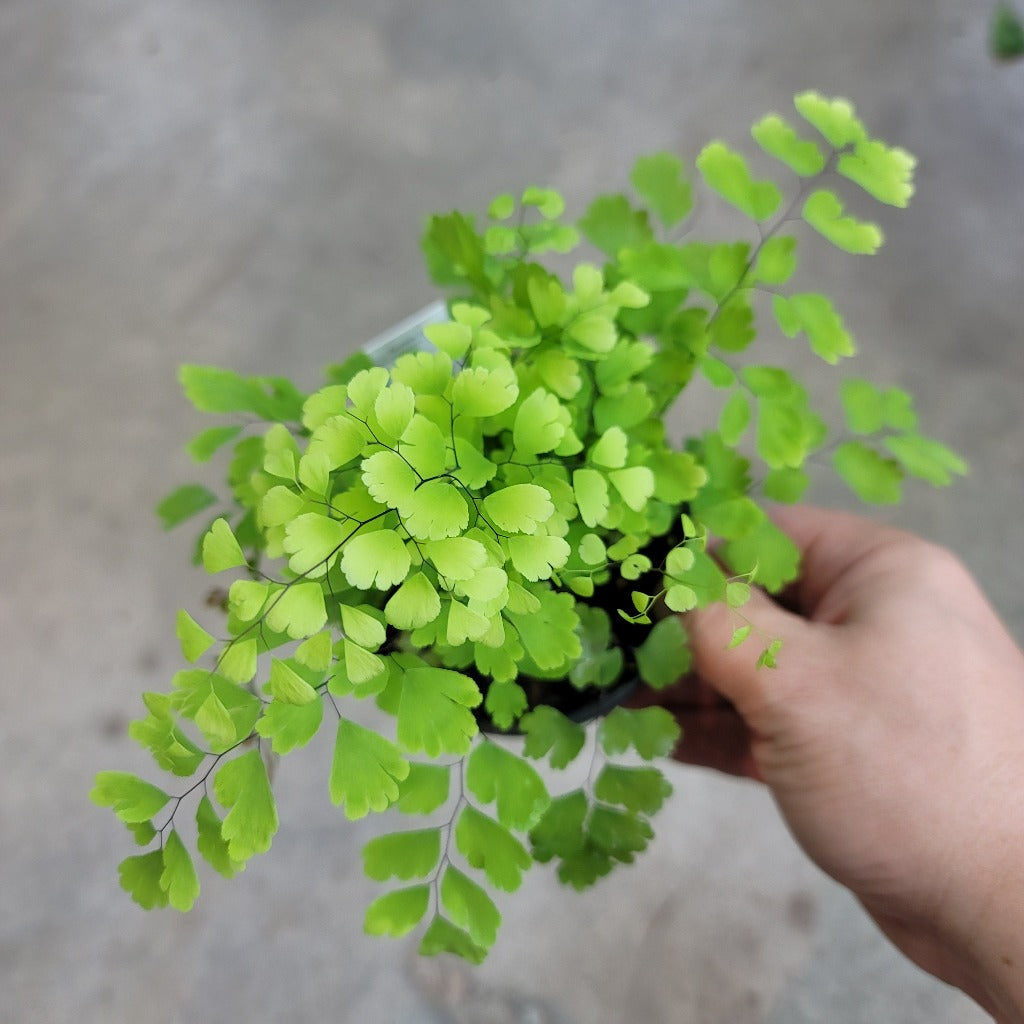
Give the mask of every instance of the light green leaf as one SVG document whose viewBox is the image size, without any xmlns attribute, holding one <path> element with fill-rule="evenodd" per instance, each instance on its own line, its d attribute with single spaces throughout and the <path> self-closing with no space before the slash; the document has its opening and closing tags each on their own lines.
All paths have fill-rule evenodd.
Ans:
<svg viewBox="0 0 1024 1024">
<path fill-rule="evenodd" d="M 382 530 L 355 536 L 345 544 L 340 563 L 341 571 L 352 586 L 362 590 L 377 589 L 385 591 L 405 580 L 411 566 L 411 556 L 405 544 L 399 535 L 389 530 Z"/>
<path fill-rule="evenodd" d="M 577 551 L 582 561 L 591 566 L 604 565 L 607 559 L 607 551 L 604 543 L 598 535 L 588 532 L 581 540 Z"/>
<path fill-rule="evenodd" d="M 374 403 L 374 412 L 378 423 L 385 435 L 394 440 L 401 438 L 410 424 L 415 412 L 415 396 L 411 388 L 401 383 L 392 381 L 390 385 L 380 392 Z"/>
<path fill-rule="evenodd" d="M 421 956 L 432 956 L 444 953 L 450 953 L 476 965 L 482 963 L 487 954 L 487 949 L 476 944 L 466 932 L 439 916 L 435 916 L 424 934 L 419 946 L 418 951 Z"/>
<path fill-rule="evenodd" d="M 231 859 L 228 846 L 222 835 L 222 823 L 209 798 L 204 794 L 197 807 L 196 815 L 198 851 L 210 866 L 225 878 L 231 878 L 245 869 L 245 862 Z"/>
<path fill-rule="evenodd" d="M 378 618 L 363 609 L 342 603 L 341 610 L 342 627 L 346 636 L 352 641 L 362 647 L 375 651 L 386 640 L 386 632 L 385 628 Z"/>
<path fill-rule="evenodd" d="M 385 881 L 391 878 L 406 880 L 426 877 L 432 873 L 441 857 L 441 828 L 428 828 L 383 835 L 372 839 L 364 845 L 362 853 L 365 875 L 375 881 Z"/>
<path fill-rule="evenodd" d="M 256 730 L 259 735 L 271 740 L 273 752 L 279 755 L 284 755 L 307 744 L 319 730 L 323 720 L 323 701 L 317 700 L 305 704 L 287 703 L 280 700 L 274 700 L 264 708 L 262 716 L 256 724 Z"/>
<path fill-rule="evenodd" d="M 841 382 L 840 393 L 848 428 L 854 433 L 868 435 L 881 431 L 886 423 L 885 397 L 883 392 L 870 382 L 862 379 L 849 379 Z"/>
<path fill-rule="evenodd" d="M 386 663 L 377 655 L 368 651 L 346 637 L 342 642 L 342 647 L 345 671 L 348 680 L 353 686 L 358 687 L 380 677 L 386 671 Z"/>
<path fill-rule="evenodd" d="M 718 428 L 724 442 L 731 447 L 739 443 L 749 424 L 751 416 L 750 404 L 745 395 L 740 391 L 735 391 L 729 397 L 719 415 Z"/>
<path fill-rule="evenodd" d="M 886 146 L 882 141 L 865 139 L 858 143 L 853 152 L 842 154 L 836 167 L 840 174 L 857 184 L 880 202 L 897 207 L 905 208 L 914 192 L 913 178 L 917 160 L 904 149 Z"/>
<path fill-rule="evenodd" d="M 242 426 L 214 426 L 203 431 L 189 442 L 186 446 L 186 450 L 193 460 L 200 463 L 208 461 L 216 451 L 235 438 L 242 430 Z"/>
<path fill-rule="evenodd" d="M 774 236 L 765 240 L 758 254 L 753 273 L 753 280 L 772 286 L 784 285 L 796 270 L 797 264 L 797 240 L 792 236 Z"/>
<path fill-rule="evenodd" d="M 347 387 L 342 384 L 333 384 L 322 388 L 308 397 L 303 405 L 302 422 L 309 431 L 315 431 L 320 425 L 333 416 L 343 414 L 347 405 Z"/>
<path fill-rule="evenodd" d="M 735 572 L 742 574 L 752 574 L 752 580 L 770 592 L 777 592 L 796 578 L 798 573 L 800 553 L 793 541 L 766 516 L 762 516 L 760 523 L 754 530 L 742 537 L 725 544 L 721 550 L 722 557 Z M 720 599 L 727 597 L 727 587 L 720 593 Z"/>
<path fill-rule="evenodd" d="M 551 800 L 540 775 L 524 760 L 492 742 L 484 742 L 474 748 L 466 763 L 466 786 L 483 804 L 495 802 L 498 821 L 507 828 L 523 831 L 529 830 L 537 823 Z"/>
<path fill-rule="evenodd" d="M 897 504 L 901 501 L 903 473 L 897 460 L 884 457 L 874 450 L 859 442 L 847 442 L 836 449 L 833 458 L 833 465 L 837 473 L 863 502 L 877 504 Z"/>
<path fill-rule="evenodd" d="M 602 769 L 595 783 L 594 794 L 597 799 L 625 807 L 628 811 L 639 814 L 653 815 L 661 808 L 665 800 L 672 792 L 672 786 L 659 769 L 652 767 L 627 767 L 607 763 Z"/>
<path fill-rule="evenodd" d="M 259 514 L 262 525 L 270 527 L 283 526 L 298 516 L 306 505 L 306 500 L 290 488 L 284 485 L 278 485 L 271 488 L 263 497 L 259 506 Z"/>
<path fill-rule="evenodd" d="M 184 610 L 178 610 L 176 620 L 176 634 L 180 644 L 183 655 L 188 662 L 195 663 L 215 642 L 215 638 L 204 629 Z"/>
<path fill-rule="evenodd" d="M 534 206 L 545 219 L 555 219 L 561 216 L 565 208 L 564 200 L 558 192 L 552 189 L 548 189 L 531 186 L 523 191 L 520 202 L 524 206 Z"/>
<path fill-rule="evenodd" d="M 548 671 L 560 669 L 581 655 L 582 647 L 577 631 L 579 617 L 576 613 L 576 603 L 572 595 L 545 589 L 538 594 L 537 606 L 532 612 L 520 613 L 508 609 L 508 617 L 515 627 L 526 651 L 541 669 Z"/>
<path fill-rule="evenodd" d="M 545 536 L 513 535 L 502 541 L 506 545 L 513 565 L 527 580 L 536 581 L 550 578 L 553 572 L 564 566 L 571 553 L 571 549 L 566 541 L 559 537 Z"/>
<path fill-rule="evenodd" d="M 791 337 L 801 330 L 805 333 L 813 351 L 828 363 L 835 364 L 839 358 L 853 356 L 856 351 L 853 340 L 831 302 L 826 296 L 814 292 L 786 297 L 777 295 L 772 299 L 776 319 L 784 333 Z"/>
<path fill-rule="evenodd" d="M 447 479 L 428 481 L 420 485 L 403 504 L 400 510 L 405 527 L 419 540 L 434 540 L 457 536 L 465 530 L 469 521 L 469 509 L 465 498 L 459 488 Z"/>
<path fill-rule="evenodd" d="M 331 801 L 336 805 L 344 804 L 345 816 L 351 820 L 362 818 L 370 811 L 382 812 L 399 798 L 399 783 L 409 774 L 409 764 L 392 742 L 374 732 L 352 721 L 343 718 L 339 720 L 329 784 Z"/>
<path fill-rule="evenodd" d="M 804 203 L 802 215 L 806 222 L 834 245 L 850 254 L 874 254 L 883 243 L 884 237 L 878 225 L 843 215 L 844 209 L 842 202 L 833 192 L 826 190 L 817 190 Z"/>
<path fill-rule="evenodd" d="M 214 778 L 214 792 L 221 805 L 230 809 L 221 826 L 222 836 L 227 843 L 229 856 L 235 861 L 245 861 L 255 854 L 267 851 L 278 826 L 277 812 L 264 761 L 258 749 L 253 749 L 221 765 Z"/>
<path fill-rule="evenodd" d="M 955 452 L 935 440 L 918 435 L 909 434 L 888 436 L 883 443 L 907 472 L 936 486 L 948 486 L 952 481 L 953 475 L 964 475 L 967 471 L 967 465 Z"/>
<path fill-rule="evenodd" d="M 219 500 L 217 495 L 204 486 L 193 484 L 181 486 L 166 496 L 157 506 L 156 510 L 164 530 L 169 530 L 214 504 Z"/>
<path fill-rule="evenodd" d="M 519 392 L 517 378 L 510 365 L 506 364 L 490 369 L 482 367 L 464 368 L 455 378 L 452 390 L 452 401 L 454 413 L 477 418 L 484 418 L 498 415 L 514 404 Z"/>
<path fill-rule="evenodd" d="M 490 493 L 484 500 L 483 504 L 486 514 L 499 529 L 507 532 L 534 533 L 538 525 L 546 523 L 554 513 L 554 507 L 549 492 L 543 487 L 533 484 L 515 484 Z"/>
<path fill-rule="evenodd" d="M 646 466 L 635 466 L 610 471 L 608 477 L 612 485 L 619 493 L 625 503 L 635 512 L 642 512 L 645 508 L 648 501 L 653 495 L 655 487 L 655 478 L 651 469 Z"/>
<path fill-rule="evenodd" d="M 697 593 L 690 587 L 683 584 L 673 584 L 667 588 L 664 599 L 666 607 L 675 612 L 682 613 L 689 611 L 697 607 L 699 602 Z"/>
<path fill-rule="evenodd" d="M 466 354 L 472 342 L 473 336 L 472 328 L 464 324 L 453 322 L 444 322 L 425 326 L 423 333 L 431 343 L 454 360 L 461 360 Z"/>
<path fill-rule="evenodd" d="M 471 710 L 483 700 L 479 689 L 472 679 L 461 673 L 440 668 L 418 667 L 407 669 L 403 676 L 397 716 L 398 721 L 397 734 L 399 743 L 408 752 L 423 752 L 433 758 L 442 753 L 462 755 L 468 752 L 479 729 Z"/>
<path fill-rule="evenodd" d="M 764 513 L 752 499 L 744 497 L 726 499 L 707 508 L 702 508 L 700 514 L 703 523 L 710 533 L 727 540 L 733 540 L 747 535 L 754 531 L 765 517 Z"/>
<path fill-rule="evenodd" d="M 229 680 L 236 684 L 244 684 L 250 682 L 256 673 L 258 661 L 258 647 L 256 637 L 251 636 L 244 639 L 236 638 L 223 648 L 217 662 L 218 671 Z"/>
<path fill-rule="evenodd" d="M 579 222 L 579 226 L 585 237 L 596 247 L 614 259 L 624 248 L 636 249 L 653 240 L 653 232 L 646 212 L 634 209 L 624 195 L 607 195 L 599 197 L 592 202 Z"/>
<path fill-rule="evenodd" d="M 218 518 L 211 526 L 202 543 L 202 559 L 205 570 L 211 574 L 246 565 L 246 559 L 226 519 Z"/>
<path fill-rule="evenodd" d="M 573 487 L 581 518 L 587 526 L 592 528 L 598 525 L 608 512 L 609 504 L 608 482 L 599 470 L 584 468 L 573 471 Z"/>
<path fill-rule="evenodd" d="M 825 157 L 815 143 L 800 138 L 790 124 L 777 114 L 769 114 L 752 127 L 751 134 L 764 151 L 783 162 L 800 176 L 813 177 L 823 170 L 826 162 Z"/>
<path fill-rule="evenodd" d="M 662 707 L 649 707 L 641 709 L 627 709 L 620 706 L 614 709 L 601 723 L 598 730 L 598 738 L 606 754 L 613 756 L 624 752 L 632 747 L 645 760 L 651 761 L 656 757 L 670 755 L 681 735 L 681 729 L 673 716 Z"/>
<path fill-rule="evenodd" d="M 453 598 L 448 604 L 448 618 L 446 636 L 447 643 L 453 647 L 459 647 L 468 640 L 481 641 L 486 635 L 490 627 L 490 622 L 487 617 L 469 608 Z"/>
<path fill-rule="evenodd" d="M 644 850 L 653 835 L 653 831 L 646 820 L 630 813 L 603 806 L 596 806 L 592 814 L 588 826 L 588 837 L 591 843 L 614 859 L 624 863 L 632 863 L 635 854 Z"/>
<path fill-rule="evenodd" d="M 419 477 L 407 459 L 393 451 L 379 451 L 365 458 L 361 465 L 361 474 L 363 482 L 372 498 L 376 501 L 391 508 L 401 509 L 411 499 L 419 482 Z"/>
<path fill-rule="evenodd" d="M 320 452 L 326 459 L 326 468 L 330 471 L 344 467 L 365 452 L 369 438 L 365 427 L 349 414 L 332 416 L 316 427 L 309 441 L 307 453 Z"/>
<path fill-rule="evenodd" d="M 192 860 L 176 830 L 172 829 L 164 842 L 163 853 L 163 862 L 164 868 L 159 880 L 160 887 L 167 893 L 169 905 L 182 912 L 186 912 L 191 909 L 199 893 L 199 883 Z"/>
<path fill-rule="evenodd" d="M 528 706 L 527 698 L 524 690 L 514 681 L 492 681 L 488 687 L 485 699 L 485 708 L 491 719 L 499 730 L 509 730 Z"/>
<path fill-rule="evenodd" d="M 810 483 L 810 477 L 802 470 L 784 467 L 770 470 L 765 476 L 763 483 L 765 497 L 773 501 L 784 503 L 795 503 L 800 501 Z"/>
<path fill-rule="evenodd" d="M 293 639 L 301 639 L 311 636 L 322 629 L 327 620 L 327 615 L 323 592 L 320 584 L 315 582 L 296 583 L 292 582 L 271 600 L 265 614 L 265 620 L 270 629 L 279 633 L 285 633 Z"/>
<path fill-rule="evenodd" d="M 520 841 L 504 826 L 467 804 L 458 818 L 455 828 L 455 839 L 457 847 L 472 868 L 483 871 L 491 885 L 503 891 L 511 892 L 520 888 L 524 872 L 532 866 L 532 858 Z"/>
<path fill-rule="evenodd" d="M 495 942 L 502 917 L 493 902 L 482 888 L 457 869 L 450 865 L 446 869 L 441 880 L 440 891 L 441 901 L 455 924 L 466 928 L 473 942 L 488 948 Z"/>
<path fill-rule="evenodd" d="M 453 363 L 451 358 L 444 352 L 410 352 L 402 355 L 396 360 L 391 372 L 392 380 L 401 382 L 409 387 L 418 395 L 443 395 L 452 378 Z"/>
<path fill-rule="evenodd" d="M 628 452 L 628 439 L 621 427 L 613 426 L 604 431 L 600 438 L 591 448 L 588 456 L 589 460 L 595 464 L 610 469 L 622 468 L 626 463 Z"/>
<path fill-rule="evenodd" d="M 399 796 L 395 806 L 398 811 L 407 814 L 427 815 L 436 810 L 447 802 L 449 797 L 451 769 L 446 765 L 423 764 L 410 762 L 408 775 L 399 784 Z"/>
<path fill-rule="evenodd" d="M 317 691 L 286 661 L 274 658 L 272 662 L 268 681 L 264 690 L 276 700 L 285 704 L 301 706 L 318 701 Z"/>
<path fill-rule="evenodd" d="M 836 149 L 841 149 L 851 144 L 859 142 L 866 138 L 865 128 L 856 116 L 854 108 L 845 98 L 829 99 L 814 91 L 808 91 L 794 96 L 794 104 L 800 115 L 819 131 L 826 140 Z"/>
<path fill-rule="evenodd" d="M 150 752 L 158 766 L 179 776 L 191 776 L 203 761 L 205 755 L 178 726 L 169 695 L 150 693 L 143 693 L 143 700 L 149 712 L 148 717 L 131 722 L 128 729 L 129 736 Z"/>
<path fill-rule="evenodd" d="M 406 460 L 411 468 L 423 478 L 438 476 L 444 473 L 447 465 L 448 455 L 446 440 L 439 426 L 425 416 L 417 414 L 403 435 L 401 446 L 401 457 Z"/>
<path fill-rule="evenodd" d="M 325 673 L 331 665 L 333 652 L 332 647 L 333 640 L 331 630 L 327 629 L 310 637 L 296 648 L 294 656 L 296 662 L 315 673 Z"/>
<path fill-rule="evenodd" d="M 121 821 L 130 824 L 148 821 L 172 798 L 162 790 L 130 773 L 114 771 L 102 771 L 96 774 L 94 786 L 90 793 L 90 799 L 99 806 L 110 807 Z"/>
<path fill-rule="evenodd" d="M 583 829 L 588 813 L 588 801 L 583 791 L 578 789 L 553 799 L 539 822 L 529 833 L 535 859 L 543 864 L 555 857 L 564 858 L 573 856 L 583 849 L 585 842 Z"/>
<path fill-rule="evenodd" d="M 729 607 L 735 609 L 743 606 L 749 601 L 751 594 L 751 590 L 750 585 L 742 582 L 734 581 L 727 584 L 726 591 L 726 602 Z"/>
<path fill-rule="evenodd" d="M 570 417 L 555 395 L 542 388 L 537 388 L 520 403 L 513 426 L 513 440 L 516 451 L 521 455 L 532 455 L 550 451 L 557 447 L 563 439 L 570 422 Z"/>
<path fill-rule="evenodd" d="M 364 931 L 371 935 L 384 935 L 397 938 L 405 935 L 418 925 L 428 909 L 431 889 L 429 885 L 417 885 L 389 892 L 375 899 L 367 909 L 364 921 Z"/>
<path fill-rule="evenodd" d="M 347 396 L 361 419 L 366 420 L 374 410 L 375 402 L 380 394 L 388 384 L 389 374 L 385 368 L 379 367 L 372 367 L 360 371 L 354 375 L 347 385 Z"/>
<path fill-rule="evenodd" d="M 314 578 L 324 577 L 336 560 L 347 533 L 346 528 L 339 522 L 319 513 L 310 512 L 298 516 L 286 525 L 283 546 L 289 556 L 289 566 L 296 575 Z"/>
<path fill-rule="evenodd" d="M 522 717 L 520 727 L 526 736 L 524 755 L 536 759 L 548 756 L 552 767 L 558 769 L 564 769 L 575 759 L 582 749 L 585 741 L 584 729 L 552 707 L 541 705 Z"/>
<path fill-rule="evenodd" d="M 166 892 L 159 883 L 164 870 L 163 852 L 158 849 L 149 853 L 126 858 L 119 865 L 120 885 L 132 898 L 138 904 L 146 910 L 168 906 L 168 897 Z"/>
<path fill-rule="evenodd" d="M 656 622 L 642 644 L 636 650 L 637 669 L 644 682 L 656 689 L 662 689 L 681 679 L 690 670 L 691 656 L 686 630 L 678 618 L 671 616 Z"/>
<path fill-rule="evenodd" d="M 731 150 L 723 142 L 712 142 L 701 151 L 696 160 L 696 164 L 707 185 L 748 216 L 758 221 L 764 221 L 777 211 L 782 201 L 782 193 L 771 181 L 756 181 L 752 179 L 746 160 L 739 154 Z"/>
<path fill-rule="evenodd" d="M 411 630 L 419 628 L 437 619 L 441 609 L 440 599 L 434 587 L 422 572 L 417 572 L 408 578 L 390 598 L 384 608 L 384 612 L 387 622 L 401 630 Z"/>
<path fill-rule="evenodd" d="M 636 162 L 630 177 L 633 187 L 666 226 L 672 227 L 686 217 L 692 206 L 691 184 L 683 177 L 683 164 L 679 158 L 669 153 L 659 153 L 639 158 Z"/>
<path fill-rule="evenodd" d="M 480 542 L 468 537 L 453 537 L 428 542 L 423 545 L 425 557 L 434 567 L 440 575 L 451 580 L 465 580 L 470 578 L 483 567 L 487 560 L 487 550 Z"/>
</svg>

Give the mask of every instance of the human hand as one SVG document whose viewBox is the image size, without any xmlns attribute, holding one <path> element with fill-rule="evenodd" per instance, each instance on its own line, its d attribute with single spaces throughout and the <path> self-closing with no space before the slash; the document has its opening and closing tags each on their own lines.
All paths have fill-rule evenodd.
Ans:
<svg viewBox="0 0 1024 1024">
<path fill-rule="evenodd" d="M 748 645 L 729 650 L 735 615 L 722 605 L 686 616 L 694 654 L 694 677 L 649 698 L 677 712 L 685 729 L 679 758 L 758 778 L 769 786 L 794 836 L 818 865 L 853 892 L 892 941 L 922 968 L 962 988 L 1004 1021 L 1024 1021 L 1024 665 L 1024 658 L 964 567 L 949 553 L 908 534 L 838 513 L 808 508 L 781 509 L 775 519 L 803 551 L 802 577 L 785 599 L 792 611 L 758 592 L 742 612 L 757 629 L 784 641 L 776 670 L 757 669 Z"/>
</svg>

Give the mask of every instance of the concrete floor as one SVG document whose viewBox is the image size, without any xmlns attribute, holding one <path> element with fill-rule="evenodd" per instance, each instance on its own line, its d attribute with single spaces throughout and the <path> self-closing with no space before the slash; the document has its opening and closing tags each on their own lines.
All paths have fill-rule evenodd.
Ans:
<svg viewBox="0 0 1024 1024">
<path fill-rule="evenodd" d="M 507 912 L 502 937 L 483 969 L 414 958 L 411 945 L 363 938 L 360 915 L 372 889 L 360 876 L 359 848 L 373 824 L 348 825 L 325 798 L 323 746 L 284 765 L 278 781 L 289 809 L 273 849 L 231 884 L 204 874 L 204 894 L 193 914 L 143 913 L 118 890 L 115 863 L 128 852 L 124 832 L 85 798 L 97 768 L 146 766 L 123 732 L 142 689 L 161 689 L 178 665 L 172 616 L 205 586 L 185 564 L 190 537 L 162 534 L 149 510 L 169 488 L 195 475 L 180 447 L 198 425 L 178 393 L 174 371 L 181 361 L 219 363 L 315 385 L 321 367 L 432 298 L 416 248 L 422 215 L 456 205 L 478 210 L 494 192 L 536 182 L 561 187 L 575 210 L 596 189 L 618 188 L 638 152 L 671 147 L 690 158 L 714 134 L 740 142 L 753 119 L 807 86 L 852 97 L 871 126 L 921 157 L 919 195 L 906 215 L 888 220 L 891 243 L 875 260 L 822 263 L 862 344 L 864 373 L 914 388 L 927 425 L 971 459 L 971 480 L 944 494 L 914 489 L 906 506 L 884 516 L 953 546 L 981 577 L 1016 635 L 1024 639 L 1021 506 L 1024 495 L 1024 350 L 1019 309 L 1024 270 L 1024 65 L 995 67 L 984 52 L 989 0 L 847 0 L 559 2 L 246 0 L 6 0 L 0 7 L 0 639 L 0 1021 L 11 1022 L 303 1021 L 612 1024 L 637 1021 L 760 1024 L 977 1021 L 984 1015 L 892 953 L 848 898 L 806 863 L 758 787 L 675 769 L 676 794 L 661 818 L 658 840 L 637 866 L 578 898 L 539 870 Z"/>
</svg>

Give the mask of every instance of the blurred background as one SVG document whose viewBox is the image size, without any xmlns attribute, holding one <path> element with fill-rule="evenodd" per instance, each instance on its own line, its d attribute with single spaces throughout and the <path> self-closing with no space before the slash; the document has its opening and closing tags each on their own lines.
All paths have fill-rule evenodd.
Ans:
<svg viewBox="0 0 1024 1024">
<path fill-rule="evenodd" d="M 876 514 L 952 546 L 978 575 L 1016 636 L 1023 640 L 1024 349 L 1020 312 L 1024 269 L 1024 62 L 996 63 L 988 53 L 989 0 L 782 0 L 758 5 L 740 0 L 519 0 L 363 0 L 4 0 L 0 7 L 0 950 L 0 1021 L 11 1022 L 321 1021 L 499 1024 L 957 1022 L 985 1020 L 968 1002 L 899 959 L 845 894 L 804 861 L 761 789 L 694 770 L 671 769 L 676 790 L 648 853 L 580 898 L 537 869 L 507 912 L 500 940 L 482 969 L 414 956 L 414 944 L 364 938 L 361 912 L 376 889 L 362 878 L 359 851 L 375 824 L 348 824 L 327 799 L 323 744 L 284 762 L 277 778 L 285 810 L 273 850 L 231 883 L 203 871 L 204 893 L 192 914 L 141 911 L 118 889 L 116 863 L 131 851 L 127 833 L 86 797 L 98 768 L 149 769 L 124 732 L 144 689 L 163 689 L 178 666 L 174 610 L 199 604 L 207 582 L 188 565 L 192 531 L 163 534 L 151 509 L 177 483 L 201 478 L 181 448 L 202 425 L 179 394 L 175 370 L 182 361 L 220 364 L 317 386 L 322 368 L 433 298 L 417 249 L 422 219 L 433 210 L 481 210 L 493 194 L 535 183 L 561 188 L 576 215 L 596 191 L 620 189 L 637 154 L 670 148 L 690 161 L 712 136 L 746 147 L 748 125 L 804 88 L 851 97 L 873 132 L 919 155 L 919 192 L 908 211 L 884 219 L 890 244 L 874 259 L 814 257 L 816 286 L 834 293 L 863 350 L 859 373 L 915 391 L 925 427 L 968 457 L 973 475 L 948 492 L 912 487 L 904 507 Z M 849 505 L 837 488 L 822 488 L 817 500 Z"/>
</svg>

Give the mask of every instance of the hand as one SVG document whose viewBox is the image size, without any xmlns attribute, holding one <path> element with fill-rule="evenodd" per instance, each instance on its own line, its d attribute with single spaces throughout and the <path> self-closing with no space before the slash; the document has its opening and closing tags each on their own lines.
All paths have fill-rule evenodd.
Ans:
<svg viewBox="0 0 1024 1024">
<path fill-rule="evenodd" d="M 846 515 L 805 508 L 780 509 L 775 519 L 803 551 L 802 577 L 785 599 L 792 611 L 758 592 L 742 612 L 758 631 L 783 640 L 777 669 L 757 669 L 751 644 L 728 650 L 736 615 L 722 605 L 686 616 L 694 654 L 694 677 L 649 698 L 677 712 L 685 730 L 678 757 L 760 779 L 769 786 L 796 839 L 823 869 L 854 892 L 888 937 L 924 969 L 961 987 L 1002 1020 L 1024 1021 L 1024 658 L 965 569 L 949 553 L 918 538 Z"/>
</svg>

